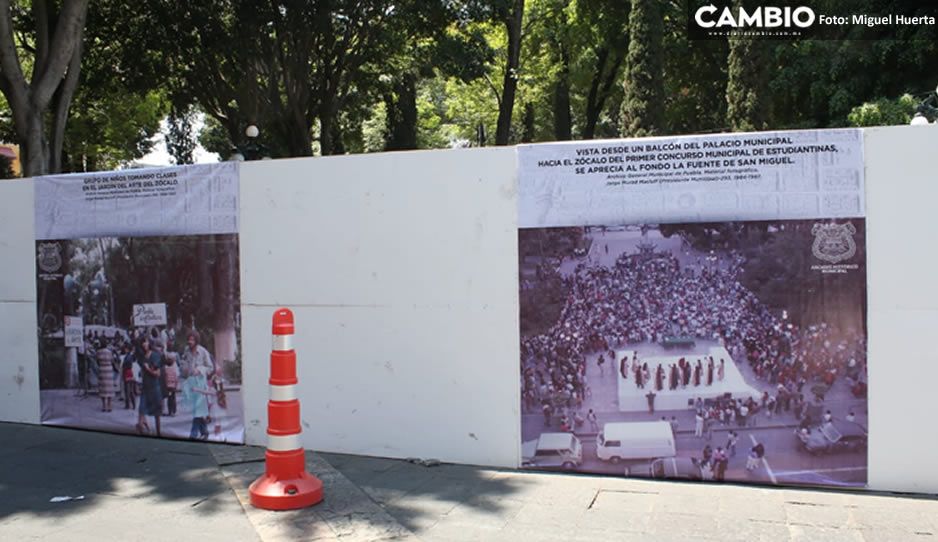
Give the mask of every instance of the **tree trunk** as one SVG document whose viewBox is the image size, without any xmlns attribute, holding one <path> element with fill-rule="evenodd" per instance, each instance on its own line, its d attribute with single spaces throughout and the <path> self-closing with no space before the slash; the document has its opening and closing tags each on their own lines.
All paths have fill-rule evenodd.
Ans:
<svg viewBox="0 0 938 542">
<path fill-rule="evenodd" d="M 385 97 L 388 118 L 385 150 L 409 150 L 418 148 L 417 137 L 418 133 L 417 90 L 417 74 L 406 72 L 395 82 L 393 94 L 389 92 Z"/>
<path fill-rule="evenodd" d="M 49 172 L 48 167 L 49 163 L 45 154 L 46 144 L 44 127 L 41 114 L 33 111 L 29 111 L 25 133 L 17 126 L 17 133 L 21 140 L 21 162 L 23 166 L 23 177 L 29 177 L 42 175 Z"/>
<path fill-rule="evenodd" d="M 80 62 L 80 43 L 87 13 L 88 0 L 72 0 L 62 3 L 60 12 L 54 17 L 49 17 L 45 0 L 34 0 L 33 9 L 37 35 L 32 81 L 26 81 L 15 42 L 10 0 L 0 0 L 0 88 L 6 97 L 12 111 L 17 138 L 21 146 L 23 171 L 24 176 L 35 176 L 49 172 L 53 161 L 49 158 L 58 142 L 54 135 L 53 149 L 49 148 L 44 125 L 44 117 L 52 99 L 58 93 L 69 102 L 75 87 L 61 86 L 70 78 L 66 75 L 70 65 Z M 57 20 L 53 35 L 49 33 L 49 19 Z M 57 156 L 55 166 L 59 165 Z M 58 106 L 55 115 L 59 115 Z"/>
<path fill-rule="evenodd" d="M 620 53 L 616 54 L 614 61 L 608 71 L 606 70 L 609 54 L 609 48 L 602 48 L 597 55 L 596 67 L 592 79 L 586 102 L 585 123 L 583 134 L 583 139 L 594 139 L 597 124 L 606 102 L 624 59 L 624 55 Z"/>
<path fill-rule="evenodd" d="M 525 104 L 524 109 L 523 131 L 521 139 L 522 143 L 529 143 L 534 141 L 535 137 L 535 109 L 533 103 L 529 102 Z"/>
<path fill-rule="evenodd" d="M 322 106 L 320 108 L 319 121 L 320 119 L 320 152 L 323 157 L 334 153 L 334 118 L 334 113 L 332 106 L 332 98 L 328 99 L 324 98 Z"/>
<path fill-rule="evenodd" d="M 214 336 L 214 356 L 217 367 L 222 368 L 227 364 L 235 360 L 237 355 L 237 339 L 235 327 L 235 306 L 237 302 L 235 290 L 237 259 L 237 246 L 232 235 L 217 236 L 216 255 L 214 272 L 215 284 L 213 332 Z"/>
<path fill-rule="evenodd" d="M 566 48 L 563 44 L 559 44 L 560 54 L 560 70 L 554 88 L 553 104 L 554 106 L 554 125 L 555 139 L 559 141 L 571 140 L 572 136 L 572 125 L 570 99 L 570 85 L 569 76 L 570 74 L 568 54 Z"/>
<path fill-rule="evenodd" d="M 62 152 L 64 141 L 66 123 L 68 119 L 68 114 L 71 103 L 78 85 L 81 66 L 82 48 L 82 30 L 80 30 L 79 37 L 74 49 L 65 78 L 58 90 L 54 104 L 54 112 L 51 129 L 51 142 L 48 159 L 50 172 L 56 173 L 61 171 L 62 159 Z"/>
<path fill-rule="evenodd" d="M 197 249 L 198 271 L 197 269 L 198 284 L 199 312 L 211 313 L 214 296 L 213 282 L 210 261 L 213 257 L 213 252 L 214 240 L 213 236 L 202 236 L 198 242 Z"/>
<path fill-rule="evenodd" d="M 504 21 L 508 38 L 508 48 L 501 100 L 496 129 L 496 145 L 509 145 L 512 115 L 519 74 L 521 41 L 522 37 L 522 27 L 524 8 L 524 0 L 514 0 L 511 11 Z"/>
</svg>

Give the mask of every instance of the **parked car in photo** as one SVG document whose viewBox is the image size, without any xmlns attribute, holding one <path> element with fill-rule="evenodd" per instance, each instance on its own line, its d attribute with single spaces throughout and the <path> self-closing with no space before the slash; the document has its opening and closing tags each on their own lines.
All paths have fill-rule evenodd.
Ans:
<svg viewBox="0 0 938 542">
<path fill-rule="evenodd" d="M 859 451 L 867 447 L 867 431 L 857 423 L 853 422 L 835 420 L 812 427 L 803 429 L 796 429 L 795 433 L 805 451 L 813 454 L 830 453 L 844 451 Z"/>
<path fill-rule="evenodd" d="M 653 422 L 617 422 L 604 424 L 602 431 L 597 435 L 596 452 L 599 459 L 616 464 L 625 459 L 649 459 L 667 457 L 673 457 L 676 453 L 675 441 L 671 423 L 660 421 Z"/>
<path fill-rule="evenodd" d="M 700 466 L 696 458 L 682 457 L 669 457 L 657 459 L 648 464 L 642 464 L 625 468 L 625 475 L 629 476 L 664 479 L 702 480 L 702 474 Z"/>
<path fill-rule="evenodd" d="M 524 442 L 522 446 L 522 466 L 551 469 L 572 470 L 582 464 L 582 445 L 579 439 L 572 433 L 542 433 L 537 440 Z"/>
</svg>

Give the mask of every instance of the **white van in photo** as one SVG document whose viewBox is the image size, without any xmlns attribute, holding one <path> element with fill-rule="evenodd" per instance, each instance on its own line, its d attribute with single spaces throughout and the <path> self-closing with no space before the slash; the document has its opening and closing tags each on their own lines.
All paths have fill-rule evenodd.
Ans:
<svg viewBox="0 0 938 542">
<path fill-rule="evenodd" d="M 597 436 L 596 449 L 598 458 L 616 464 L 625 459 L 642 459 L 672 457 L 676 455 L 675 440 L 670 423 L 661 421 L 651 422 L 621 422 L 604 424 L 603 429 Z"/>
</svg>

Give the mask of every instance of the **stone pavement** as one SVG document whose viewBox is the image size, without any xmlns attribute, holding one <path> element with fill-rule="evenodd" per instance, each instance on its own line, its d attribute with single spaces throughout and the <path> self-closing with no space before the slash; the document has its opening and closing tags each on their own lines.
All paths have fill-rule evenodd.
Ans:
<svg viewBox="0 0 938 542">
<path fill-rule="evenodd" d="M 147 540 L 279 540 L 354 541 L 407 540 L 442 541 L 484 540 L 539 541 L 618 540 L 682 541 L 754 541 L 761 540 L 886 541 L 933 540 L 938 534 L 938 499 L 855 492 L 784 489 L 696 483 L 656 482 L 608 477 L 531 473 L 453 465 L 423 466 L 411 462 L 332 454 L 309 454 L 308 469 L 324 481 L 326 501 L 308 510 L 269 513 L 247 505 L 247 486 L 263 469 L 262 448 L 162 440 L 42 427 L 0 423 L 0 540 L 45 540 L 94 541 L 114 539 Z M 50 503 L 52 496 L 81 496 L 84 500 Z"/>
<path fill-rule="evenodd" d="M 0 423 L 0 516 L 0 541 L 51 540 L 96 541 L 117 539 L 143 541 L 187 540 L 214 541 L 260 541 L 259 537 L 244 514 L 208 448 L 200 443 L 114 435 L 84 431 Z M 48 502 L 55 496 L 85 497 L 83 500 L 55 503 Z"/>
</svg>

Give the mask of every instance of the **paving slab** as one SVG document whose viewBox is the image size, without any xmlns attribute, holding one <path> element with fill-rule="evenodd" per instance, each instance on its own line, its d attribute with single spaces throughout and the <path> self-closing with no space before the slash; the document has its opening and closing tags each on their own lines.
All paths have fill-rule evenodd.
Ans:
<svg viewBox="0 0 938 542">
<path fill-rule="evenodd" d="M 66 540 L 80 542 L 123 538 L 143 541 L 186 540 L 196 535 L 200 541 L 260 540 L 230 488 L 216 466 L 214 458 L 203 444 L 37 426 L 0 423 L 0 510 L 0 540 Z M 50 499 L 57 496 L 85 497 L 80 500 L 52 503 Z"/>
<path fill-rule="evenodd" d="M 244 509 L 246 515 L 264 542 L 309 541 L 325 542 L 342 541 L 352 541 L 417 540 L 416 536 L 406 528 L 361 489 L 319 456 L 310 452 L 306 454 L 306 470 L 323 481 L 324 497 L 322 502 L 310 508 L 288 511 L 269 511 L 256 508 L 250 504 L 249 485 L 264 472 L 263 448 L 244 447 L 236 451 L 214 446 L 211 450 L 216 455 L 222 474 L 230 485 Z"/>
</svg>

